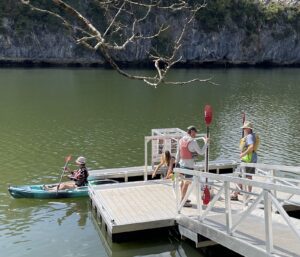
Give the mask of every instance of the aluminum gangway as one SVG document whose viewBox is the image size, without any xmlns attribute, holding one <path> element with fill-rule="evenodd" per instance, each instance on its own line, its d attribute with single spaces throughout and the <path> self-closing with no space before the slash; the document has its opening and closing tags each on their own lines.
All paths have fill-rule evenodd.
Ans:
<svg viewBox="0 0 300 257">
<path fill-rule="evenodd" d="M 294 167 L 278 165 L 258 164 L 240 164 L 239 168 L 236 173 L 223 175 L 188 170 L 176 168 L 175 171 L 176 175 L 175 184 L 176 199 L 177 213 L 178 211 L 177 221 L 180 233 L 185 237 L 195 241 L 196 245 L 200 247 L 203 236 L 232 250 L 244 256 L 250 257 L 257 256 L 265 257 L 266 256 L 300 256 L 300 220 L 290 217 L 283 206 L 287 203 L 300 206 L 300 191 L 299 184 L 300 180 L 296 178 L 286 178 L 282 177 L 282 172 L 288 172 L 296 175 L 300 175 L 300 167 Z M 180 182 L 182 179 L 182 174 L 194 175 L 185 198 L 181 200 L 180 191 Z M 185 201 L 192 196 L 193 192 L 196 192 L 196 212 L 192 215 L 185 215 L 185 209 L 183 206 Z M 212 197 L 208 205 L 204 206 L 201 199 L 203 192 L 202 187 L 209 186 Z M 237 202 L 230 199 L 231 194 L 237 190 L 241 195 L 241 201 Z M 256 175 L 248 174 L 244 171 L 247 166 L 256 168 Z M 249 186 L 253 188 L 250 193 L 247 189 Z M 277 176 L 278 171 L 281 171 L 281 176 Z M 246 179 L 247 175 L 252 177 L 252 179 Z"/>
</svg>

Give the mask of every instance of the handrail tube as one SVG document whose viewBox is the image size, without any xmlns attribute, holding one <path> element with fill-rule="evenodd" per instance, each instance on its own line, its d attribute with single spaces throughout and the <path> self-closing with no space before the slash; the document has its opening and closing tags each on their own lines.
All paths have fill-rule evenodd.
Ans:
<svg viewBox="0 0 300 257">
<path fill-rule="evenodd" d="M 270 195 L 271 199 L 278 211 L 282 216 L 285 220 L 288 225 L 289 225 L 290 229 L 294 232 L 296 236 L 300 239 L 300 234 L 291 223 L 292 223 L 289 216 L 288 216 L 286 212 L 277 200 L 271 193 Z"/>
<path fill-rule="evenodd" d="M 248 216 L 248 214 L 250 214 L 255 208 L 260 201 L 261 203 L 261 201 L 263 197 L 263 191 L 254 202 L 244 213 L 236 222 L 232 227 L 231 232 L 232 233 L 236 230 L 237 226 L 241 223 L 242 220 Z"/>
<path fill-rule="evenodd" d="M 267 190 L 277 190 L 283 192 L 296 194 L 300 194 L 300 188 L 297 188 L 289 186 L 274 184 L 273 183 L 259 182 L 245 178 L 246 179 L 226 175 L 222 175 L 210 173 L 201 172 L 200 174 L 196 174 L 196 173 L 190 170 L 178 168 L 173 169 L 175 173 L 177 172 L 191 175 L 196 176 L 204 177 L 205 178 L 216 179 L 230 182 L 234 183 L 247 185 L 250 186 L 262 188 L 262 187 Z"/>
<path fill-rule="evenodd" d="M 247 163 L 241 162 L 240 165 L 242 167 L 251 167 L 266 170 L 275 170 L 286 171 L 290 172 L 299 173 L 300 175 L 300 166 L 294 166 L 278 165 L 274 165 L 259 163 Z"/>
</svg>

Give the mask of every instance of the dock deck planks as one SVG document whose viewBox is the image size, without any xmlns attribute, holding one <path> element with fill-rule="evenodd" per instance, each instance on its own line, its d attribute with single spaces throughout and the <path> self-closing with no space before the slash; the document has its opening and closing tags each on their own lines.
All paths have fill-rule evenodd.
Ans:
<svg viewBox="0 0 300 257">
<path fill-rule="evenodd" d="M 91 187 L 90 192 L 91 198 L 99 212 L 103 212 L 103 217 L 105 217 L 108 228 L 112 234 L 116 233 L 129 232 L 140 230 L 172 226 L 175 224 L 176 208 L 175 196 L 173 190 L 172 184 L 156 180 L 156 181 L 124 183 L 107 187 Z"/>
</svg>

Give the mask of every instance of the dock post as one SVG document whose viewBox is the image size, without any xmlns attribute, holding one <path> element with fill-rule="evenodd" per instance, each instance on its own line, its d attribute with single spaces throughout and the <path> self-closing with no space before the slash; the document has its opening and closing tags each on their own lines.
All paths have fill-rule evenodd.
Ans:
<svg viewBox="0 0 300 257">
<path fill-rule="evenodd" d="M 265 225 L 265 233 L 266 239 L 265 237 L 266 243 L 266 249 L 267 253 L 271 254 L 273 251 L 273 239 L 272 220 L 272 207 L 271 209 L 272 204 L 271 200 L 269 196 L 269 192 L 268 190 L 264 190 L 264 207 Z"/>
<path fill-rule="evenodd" d="M 145 139 L 145 147 L 144 145 L 145 149 L 144 148 L 145 155 L 144 157 L 145 159 L 144 175 L 144 181 L 147 181 L 148 173 L 147 168 L 148 164 L 147 163 L 148 156 L 147 145 L 148 141 L 149 140 Z"/>
<path fill-rule="evenodd" d="M 224 182 L 225 196 L 225 205 L 226 221 L 226 225 L 227 233 L 230 235 L 232 235 L 232 214 L 231 210 L 230 195 L 230 182 L 226 181 Z"/>
</svg>

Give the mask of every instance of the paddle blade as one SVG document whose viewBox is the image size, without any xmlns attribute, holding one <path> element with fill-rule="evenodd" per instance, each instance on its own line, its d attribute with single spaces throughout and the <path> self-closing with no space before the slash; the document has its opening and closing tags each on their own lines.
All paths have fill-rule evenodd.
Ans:
<svg viewBox="0 0 300 257">
<path fill-rule="evenodd" d="M 210 202 L 210 192 L 208 186 L 206 185 L 204 189 L 203 196 L 203 204 L 206 205 Z"/>
<path fill-rule="evenodd" d="M 212 120 L 212 115 L 213 117 L 212 111 L 212 107 L 210 105 L 206 105 L 204 111 L 205 122 L 207 126 L 209 126 Z"/>
<path fill-rule="evenodd" d="M 71 155 L 70 155 L 66 157 L 65 160 L 66 163 L 70 161 L 72 157 Z"/>
</svg>

